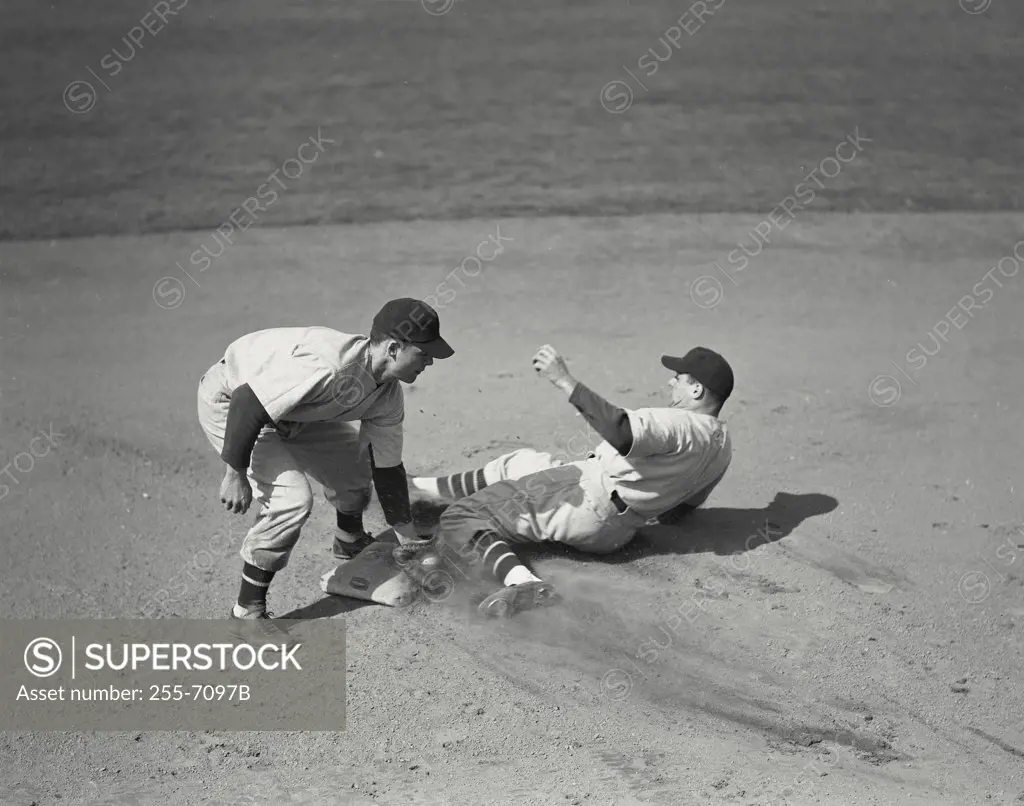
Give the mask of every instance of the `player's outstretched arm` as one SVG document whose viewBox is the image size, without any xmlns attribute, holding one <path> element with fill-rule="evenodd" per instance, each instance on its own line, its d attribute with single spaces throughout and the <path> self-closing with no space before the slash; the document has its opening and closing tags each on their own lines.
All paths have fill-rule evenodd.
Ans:
<svg viewBox="0 0 1024 806">
<path fill-rule="evenodd" d="M 551 345 L 545 345 L 534 355 L 533 362 L 534 369 L 567 395 L 571 404 L 579 411 L 593 428 L 617 451 L 624 456 L 630 452 L 633 444 L 633 436 L 628 414 L 625 410 L 609 402 L 575 379 L 568 370 L 563 359 Z"/>
</svg>

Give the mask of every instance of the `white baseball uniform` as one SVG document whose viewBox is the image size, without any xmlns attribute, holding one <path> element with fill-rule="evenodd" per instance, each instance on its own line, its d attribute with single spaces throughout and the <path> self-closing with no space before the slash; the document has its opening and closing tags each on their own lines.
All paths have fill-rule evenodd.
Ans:
<svg viewBox="0 0 1024 806">
<path fill-rule="evenodd" d="M 450 505 L 441 518 L 439 545 L 462 553 L 472 537 L 480 531 L 494 531 L 509 542 L 557 541 L 591 553 L 609 553 L 628 543 L 642 525 L 682 503 L 699 506 L 724 477 L 732 458 L 731 439 L 725 422 L 716 417 L 674 408 L 645 408 L 626 411 L 633 437 L 631 450 L 623 457 L 606 440 L 599 445 L 591 459 L 564 463 L 547 453 L 521 449 L 493 460 L 483 469 L 487 479 L 501 479 Z"/>
<path fill-rule="evenodd" d="M 203 431 L 219 454 L 223 449 L 231 393 L 242 384 L 248 384 L 272 420 L 274 426 L 263 428 L 254 448 L 248 472 L 258 517 L 243 542 L 240 553 L 246 562 L 270 572 L 284 568 L 314 504 L 308 476 L 323 485 L 325 497 L 339 512 L 360 513 L 367 502 L 372 483 L 368 446 L 372 446 L 377 466 L 392 467 L 402 462 L 404 406 L 403 390 L 398 380 L 378 384 L 372 377 L 368 338 L 322 327 L 268 328 L 234 340 L 220 360 L 201 379 L 198 391 L 198 414 Z"/>
</svg>

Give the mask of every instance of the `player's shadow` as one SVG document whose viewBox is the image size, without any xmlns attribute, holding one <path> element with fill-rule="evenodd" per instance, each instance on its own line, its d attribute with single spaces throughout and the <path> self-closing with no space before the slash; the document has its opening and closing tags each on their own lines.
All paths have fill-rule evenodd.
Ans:
<svg viewBox="0 0 1024 806">
<path fill-rule="evenodd" d="M 554 556 L 567 556 L 584 562 L 625 563 L 644 556 L 674 554 L 711 553 L 726 555 L 752 550 L 768 543 L 774 543 L 788 536 L 806 520 L 836 511 L 840 503 L 834 497 L 821 493 L 798 493 L 778 492 L 769 504 L 762 508 L 697 508 L 671 525 L 643 526 L 633 540 L 619 551 L 609 554 L 588 554 L 557 543 L 544 543 L 516 546 L 516 551 L 526 560 Z M 435 527 L 445 505 L 417 502 L 412 509 L 417 527 L 425 531 Z"/>
<path fill-rule="evenodd" d="M 640 557 L 673 554 L 712 553 L 719 555 L 730 555 L 753 550 L 768 543 L 774 543 L 790 535 L 805 521 L 833 512 L 840 505 L 836 498 L 822 493 L 800 493 L 778 492 L 772 501 L 764 508 L 697 508 L 670 525 L 643 526 L 633 540 L 619 551 L 608 555 L 593 555 L 560 547 L 553 552 L 581 560 L 614 563 L 630 562 Z"/>
<path fill-rule="evenodd" d="M 347 597 L 335 595 L 325 595 L 324 597 L 316 601 L 276 617 L 282 619 L 298 619 L 303 620 L 329 618 L 337 616 L 368 606 L 380 606 L 373 602 Z"/>
</svg>

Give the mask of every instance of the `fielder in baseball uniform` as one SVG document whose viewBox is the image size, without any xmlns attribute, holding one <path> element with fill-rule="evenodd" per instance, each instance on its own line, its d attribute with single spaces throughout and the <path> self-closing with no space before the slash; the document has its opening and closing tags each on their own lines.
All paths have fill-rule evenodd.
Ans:
<svg viewBox="0 0 1024 806">
<path fill-rule="evenodd" d="M 725 475 L 733 452 L 728 428 L 718 415 L 733 389 L 733 371 L 722 355 L 700 346 L 681 357 L 662 356 L 662 365 L 671 370 L 669 407 L 629 409 L 614 406 L 574 378 L 555 349 L 546 344 L 533 357 L 534 368 L 560 390 L 604 440 L 588 459 L 566 463 L 534 450 L 519 450 L 502 456 L 473 471 L 442 477 L 417 477 L 409 479 L 414 497 L 451 503 L 441 517 L 435 549 L 447 562 L 480 567 L 503 586 L 480 603 L 480 613 L 500 617 L 557 601 L 555 590 L 523 565 L 512 545 L 543 541 L 557 541 L 584 552 L 606 554 L 628 544 L 639 528 L 650 522 L 670 522 L 703 503 Z"/>
<path fill-rule="evenodd" d="M 344 333 L 324 327 L 295 327 L 260 330 L 237 339 L 199 381 L 198 412 L 202 429 L 226 466 L 219 499 L 228 512 L 245 513 L 255 499 L 258 514 L 240 549 L 243 565 L 240 592 L 230 616 L 243 619 L 268 619 L 267 592 L 274 575 L 285 567 L 313 506 L 309 477 L 323 485 L 325 497 L 338 513 L 333 552 L 337 560 L 349 560 L 373 540 L 364 530 L 362 518 L 373 484 L 388 524 L 396 529 L 400 540 L 414 541 L 408 482 L 402 461 L 404 406 L 401 383 L 412 383 L 434 360 L 451 357 L 454 351 L 441 336 L 437 312 L 422 301 L 406 298 L 388 301 L 375 316 L 369 336 Z"/>
</svg>

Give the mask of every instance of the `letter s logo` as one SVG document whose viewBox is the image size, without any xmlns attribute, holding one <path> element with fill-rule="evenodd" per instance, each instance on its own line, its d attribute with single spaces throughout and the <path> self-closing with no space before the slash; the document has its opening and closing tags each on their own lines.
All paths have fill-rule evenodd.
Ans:
<svg viewBox="0 0 1024 806">
<path fill-rule="evenodd" d="M 600 101 L 606 111 L 613 114 L 621 114 L 629 109 L 633 100 L 633 92 L 627 83 L 621 80 L 613 80 L 605 85 L 600 92 Z"/>
<path fill-rule="evenodd" d="M 182 282 L 176 278 L 172 277 L 163 277 L 154 285 L 152 295 L 155 303 L 161 308 L 165 310 L 172 310 L 180 306 L 184 299 L 184 286 Z"/>
<path fill-rule="evenodd" d="M 24 654 L 24 662 L 28 671 L 35 676 L 41 678 L 50 677 L 58 671 L 62 662 L 62 653 L 58 644 L 52 639 L 44 637 L 33 639 L 26 647 Z"/>
<path fill-rule="evenodd" d="M 880 375 L 875 377 L 869 385 L 868 391 L 868 395 L 872 403 L 880 407 L 885 408 L 893 405 L 898 402 L 901 396 L 901 387 L 899 383 L 893 376 L 887 375 Z"/>
</svg>

